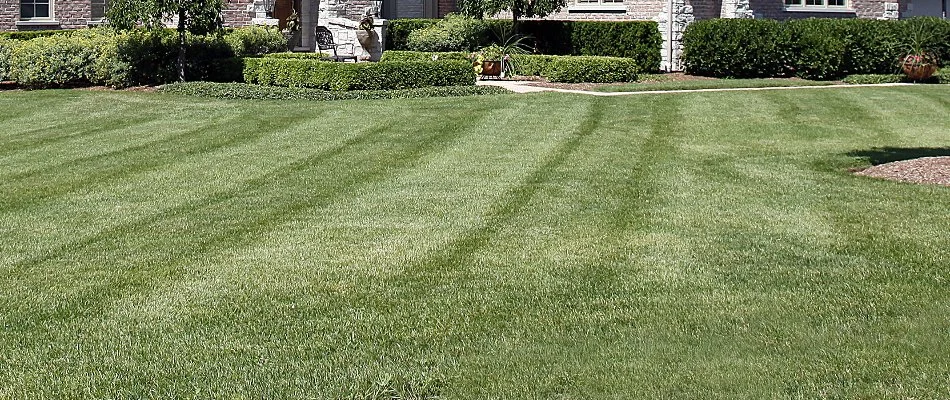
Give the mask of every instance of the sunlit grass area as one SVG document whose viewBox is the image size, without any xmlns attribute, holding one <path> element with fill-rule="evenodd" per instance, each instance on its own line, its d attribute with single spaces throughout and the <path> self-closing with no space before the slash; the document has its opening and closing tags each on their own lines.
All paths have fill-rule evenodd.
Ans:
<svg viewBox="0 0 950 400">
<path fill-rule="evenodd" d="M 950 154 L 950 91 L 941 86 L 676 94 L 609 98 L 552 93 L 469 98 L 320 102 L 210 100 L 154 93 L 74 91 L 0 92 L 0 398 L 444 398 L 449 399 L 628 398 L 950 398 L 950 188 L 899 183 L 854 176 L 848 170 L 895 158 Z"/>
</svg>

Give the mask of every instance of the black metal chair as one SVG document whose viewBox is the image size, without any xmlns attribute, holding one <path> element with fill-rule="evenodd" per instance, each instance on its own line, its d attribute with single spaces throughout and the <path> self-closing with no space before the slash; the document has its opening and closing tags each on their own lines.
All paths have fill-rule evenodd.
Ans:
<svg viewBox="0 0 950 400">
<path fill-rule="evenodd" d="M 334 61 L 340 62 L 344 62 L 347 60 L 353 60 L 353 62 L 357 62 L 357 57 L 354 53 L 354 48 L 352 44 L 335 44 L 332 33 L 324 26 L 317 26 L 315 29 L 315 35 L 317 46 L 320 51 L 325 50 L 333 50 L 333 55 L 329 57 Z M 350 54 L 338 54 L 337 48 L 349 45 L 350 49 Z"/>
</svg>

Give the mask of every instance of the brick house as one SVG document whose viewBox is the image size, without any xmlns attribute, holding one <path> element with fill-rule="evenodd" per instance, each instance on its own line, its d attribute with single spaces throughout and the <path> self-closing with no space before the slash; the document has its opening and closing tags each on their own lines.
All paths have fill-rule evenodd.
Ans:
<svg viewBox="0 0 950 400">
<path fill-rule="evenodd" d="M 566 20 L 580 19 L 603 20 L 656 20 L 664 38 L 663 69 L 678 70 L 679 39 L 687 24 L 697 19 L 724 18 L 765 18 L 782 19 L 816 17 L 852 17 L 886 19 L 895 19 L 916 16 L 934 16 L 947 18 L 950 0 L 567 0 L 567 7 L 547 18 Z M 339 43 L 355 43 L 355 30 L 361 15 L 369 10 L 377 11 L 383 18 L 432 18 L 441 17 L 456 9 L 456 0 L 225 0 L 223 19 L 225 25 L 233 27 L 255 24 L 282 25 L 284 20 L 296 9 L 300 17 L 302 30 L 302 45 L 298 50 L 314 50 L 314 27 L 320 25 L 329 27 Z M 95 25 L 103 22 L 108 0 L 0 0 L 0 30 L 71 29 Z M 383 22 L 377 19 L 377 31 L 383 36 Z"/>
</svg>

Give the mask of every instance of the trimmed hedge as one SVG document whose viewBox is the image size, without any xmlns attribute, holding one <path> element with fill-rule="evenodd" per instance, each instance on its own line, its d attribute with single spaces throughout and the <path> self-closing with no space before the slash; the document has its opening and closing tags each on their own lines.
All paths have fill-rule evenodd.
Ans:
<svg viewBox="0 0 950 400">
<path fill-rule="evenodd" d="M 34 31 L 24 31 L 4 32 L 0 32 L 0 38 L 6 38 L 14 40 L 29 40 L 41 37 L 60 35 L 68 35 L 76 30 L 36 30 Z"/>
<path fill-rule="evenodd" d="M 943 62 L 950 62 L 950 22 L 935 18 L 913 18 L 908 20 L 890 21 L 863 19 L 824 19 L 811 18 L 783 22 L 753 19 L 719 19 L 698 21 L 688 26 L 683 36 L 683 61 L 686 72 L 698 75 L 735 78 L 797 76 L 809 79 L 834 79 L 853 74 L 889 74 L 898 72 L 898 60 L 908 50 L 917 31 L 928 32 L 923 39 L 924 48 L 928 48 Z"/>
<path fill-rule="evenodd" d="M 126 86 L 172 82 L 178 80 L 176 63 L 178 50 L 177 34 L 172 30 L 117 32 L 104 27 L 69 31 L 53 31 L 61 34 L 44 34 L 28 40 L 13 40 L 0 38 L 0 79 L 12 79 L 22 86 L 37 88 L 92 85 Z M 204 36 L 187 35 L 187 58 L 186 73 L 189 80 L 239 81 L 243 79 L 243 64 L 236 56 L 244 53 L 286 49 L 278 46 L 278 39 L 285 42 L 280 32 L 255 27 L 229 30 L 220 34 Z"/>
<path fill-rule="evenodd" d="M 444 61 L 448 60 L 469 61 L 469 57 L 470 53 L 464 52 L 429 52 L 403 51 L 387 50 L 382 55 L 380 62 L 405 61 Z"/>
<path fill-rule="evenodd" d="M 660 51 L 662 40 L 657 23 L 652 21 L 574 21 L 530 20 L 519 22 L 519 33 L 530 37 L 526 41 L 535 53 L 555 55 L 585 55 L 623 57 L 637 60 L 640 72 L 658 71 L 661 59 Z M 448 49 L 443 47 L 437 50 L 467 51 L 492 44 L 497 39 L 492 32 L 510 30 L 511 20 L 472 20 L 476 26 L 469 28 L 478 31 L 465 34 L 478 40 L 472 44 L 464 40 L 459 42 L 459 48 Z M 414 20 L 392 20 L 388 28 L 386 50 L 411 50 L 408 44 L 408 37 L 414 31 L 434 26 L 439 20 L 418 19 Z"/>
<path fill-rule="evenodd" d="M 597 83 L 632 82 L 637 80 L 638 65 L 633 60 L 626 58 L 590 56 L 562 56 L 551 58 L 547 66 L 543 68 L 542 75 L 552 82 L 573 83 Z"/>
<path fill-rule="evenodd" d="M 232 30 L 222 35 L 225 41 L 236 56 L 257 56 L 271 53 L 284 52 L 288 50 L 288 40 L 279 29 L 257 26 L 250 26 Z"/>
<path fill-rule="evenodd" d="M 163 85 L 161 92 L 204 97 L 234 99 L 277 100 L 313 100 L 320 101 L 358 99 L 386 99 L 436 97 L 453 97 L 512 93 L 506 89 L 495 86 L 456 86 L 434 87 L 394 90 L 361 90 L 340 92 L 303 88 L 291 88 L 234 83 L 188 82 Z"/>
<path fill-rule="evenodd" d="M 265 54 L 261 57 L 268 58 L 295 59 L 299 59 L 322 60 L 326 61 L 330 60 L 329 55 L 322 53 L 305 53 L 283 52 L 277 53 Z"/>
<path fill-rule="evenodd" d="M 435 86 L 451 86 L 474 85 L 475 78 L 470 63 L 461 61 L 415 61 L 375 63 L 341 63 L 312 60 L 269 58 L 250 58 L 244 60 L 244 81 L 248 83 L 277 86 L 300 87 L 339 91 L 352 90 L 379 90 L 402 89 Z"/>
</svg>

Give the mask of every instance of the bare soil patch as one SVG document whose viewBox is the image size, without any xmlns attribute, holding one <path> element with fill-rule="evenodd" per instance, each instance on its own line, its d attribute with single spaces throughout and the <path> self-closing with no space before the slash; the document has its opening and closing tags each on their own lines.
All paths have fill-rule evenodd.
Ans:
<svg viewBox="0 0 950 400">
<path fill-rule="evenodd" d="M 934 184 L 946 186 L 950 186 L 950 156 L 940 156 L 938 157 L 923 157 L 914 159 L 899 161 L 876 165 L 856 172 L 857 175 L 914 183 L 925 184 Z"/>
</svg>

